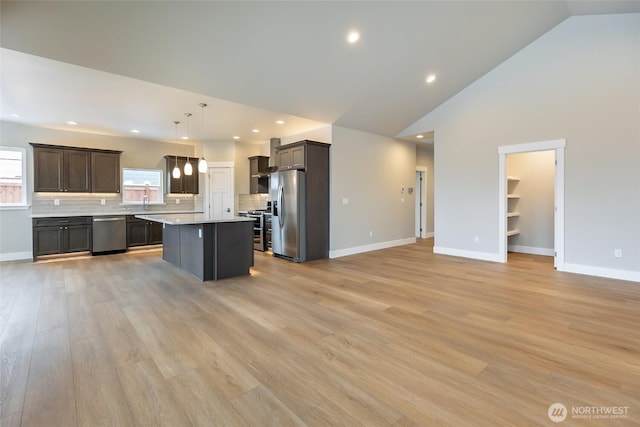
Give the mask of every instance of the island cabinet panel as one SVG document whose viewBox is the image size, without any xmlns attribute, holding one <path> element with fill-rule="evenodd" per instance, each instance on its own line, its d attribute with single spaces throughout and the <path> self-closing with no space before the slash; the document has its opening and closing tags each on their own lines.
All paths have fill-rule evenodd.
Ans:
<svg viewBox="0 0 640 427">
<path fill-rule="evenodd" d="M 245 244 L 245 242 L 253 240 L 253 225 L 246 223 L 218 223 L 216 229 L 216 235 L 214 240 L 215 246 L 213 253 L 215 257 L 213 276 L 217 279 L 222 279 L 242 275 L 247 273 L 254 262 L 254 252 L 253 247 Z"/>
<path fill-rule="evenodd" d="M 253 244 L 253 224 L 250 220 L 240 222 L 227 222 L 175 225 L 166 225 L 164 229 L 163 242 L 163 259 L 168 262 L 190 273 L 197 278 L 203 281 L 220 279 L 249 274 L 254 259 Z"/>
<path fill-rule="evenodd" d="M 166 225 L 163 234 L 163 259 L 173 265 L 179 267 L 181 266 L 180 232 L 180 226 L 174 226 Z"/>
</svg>

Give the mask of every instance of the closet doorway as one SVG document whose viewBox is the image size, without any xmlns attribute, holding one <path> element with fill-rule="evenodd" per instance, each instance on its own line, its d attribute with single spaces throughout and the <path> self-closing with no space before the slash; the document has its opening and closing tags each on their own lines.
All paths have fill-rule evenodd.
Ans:
<svg viewBox="0 0 640 427">
<path fill-rule="evenodd" d="M 564 150 L 567 142 L 563 139 L 498 147 L 499 161 L 499 257 L 502 262 L 507 263 L 509 247 L 518 252 L 534 253 L 554 256 L 554 266 L 559 270 L 563 270 L 564 264 Z M 545 186 L 553 188 L 553 201 L 544 201 L 545 195 L 536 195 L 536 185 L 531 183 L 530 179 L 540 179 L 540 187 Z M 534 162 L 546 162 L 545 158 L 554 163 L 547 166 L 547 175 L 553 174 L 553 178 L 539 176 L 531 171 Z M 530 230 L 537 226 L 547 229 L 553 228 L 552 236 L 532 236 Z M 535 209 L 546 203 L 550 205 L 551 214 L 542 214 L 537 218 L 530 218 L 537 213 Z M 523 196 L 520 191 L 532 197 L 542 197 L 539 201 L 532 203 L 532 200 L 520 200 Z M 529 182 L 525 183 L 517 172 L 521 171 Z M 520 208 L 527 211 L 529 217 L 523 218 Z M 520 227 L 530 232 L 525 238 Z M 525 153 L 531 153 L 531 157 L 527 160 Z M 544 234 L 550 234 L 551 230 L 547 230 Z M 550 179 L 554 182 L 544 183 Z"/>
</svg>

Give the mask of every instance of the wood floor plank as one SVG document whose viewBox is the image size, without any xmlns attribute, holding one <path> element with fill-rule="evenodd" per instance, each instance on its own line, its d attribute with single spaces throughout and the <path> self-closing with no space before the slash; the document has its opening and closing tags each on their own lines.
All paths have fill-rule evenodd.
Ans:
<svg viewBox="0 0 640 427">
<path fill-rule="evenodd" d="M 58 426 L 76 426 L 75 392 L 73 379 L 68 330 L 66 326 L 41 331 L 36 335 L 30 369 L 22 421 L 22 426 L 41 426 L 45 425 Z M 64 292 L 64 288 L 58 288 L 57 291 Z"/>
<path fill-rule="evenodd" d="M 134 422 L 118 377 L 117 371 L 103 340 L 99 337 L 72 340 L 71 347 L 78 426 L 133 426 Z"/>
<path fill-rule="evenodd" d="M 188 426 L 190 422 L 185 412 L 187 408 L 180 405 L 168 384 L 152 360 L 144 360 L 136 363 L 120 366 L 117 371 L 136 425 L 147 426 L 165 426 L 169 427 L 180 426 Z"/>
<path fill-rule="evenodd" d="M 0 263 L 0 422 L 4 425 L 181 425 L 220 425 L 513 426 L 548 425 L 548 406 L 557 401 L 569 406 L 629 406 L 629 419 L 609 420 L 610 425 L 640 425 L 640 288 L 636 283 L 556 272 L 551 258 L 511 253 L 507 265 L 433 254 L 431 238 L 413 244 L 339 258 L 296 264 L 257 251 L 250 275 L 205 284 L 163 261 L 159 250 L 65 260 Z M 566 419 L 563 425 L 598 425 L 597 420 Z"/>
</svg>

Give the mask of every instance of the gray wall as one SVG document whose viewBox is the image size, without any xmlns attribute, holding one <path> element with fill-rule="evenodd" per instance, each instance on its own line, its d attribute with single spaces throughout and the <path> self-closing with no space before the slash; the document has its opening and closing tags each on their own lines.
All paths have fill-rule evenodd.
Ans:
<svg viewBox="0 0 640 427">
<path fill-rule="evenodd" d="M 384 245 L 414 237 L 414 194 L 408 194 L 407 188 L 414 187 L 415 179 L 416 151 L 415 144 L 355 130 L 334 126 L 332 132 L 331 161 L 331 247 L 332 255 L 341 254 L 342 250 L 359 250 L 354 248 Z M 349 204 L 343 204 L 343 198 L 348 198 Z M 374 236 L 368 235 L 371 230 Z M 402 186 L 406 190 L 401 193 Z"/>
<path fill-rule="evenodd" d="M 420 166 L 427 167 L 427 223 L 426 233 L 434 233 L 434 154 L 434 144 L 426 144 L 418 143 L 416 146 L 416 166 Z"/>
<path fill-rule="evenodd" d="M 509 250 L 516 252 L 535 253 L 552 255 L 554 247 L 554 219 L 555 151 L 542 151 L 519 154 L 512 154 L 507 156 L 507 175 L 519 177 L 521 181 L 510 184 L 514 186 L 513 193 L 520 195 L 520 199 L 513 200 L 515 210 L 521 213 L 520 217 L 515 217 L 509 220 L 520 230 L 520 234 L 510 237 L 508 241 Z"/>
<path fill-rule="evenodd" d="M 565 263 L 593 274 L 640 271 L 640 99 L 640 14 L 571 17 L 408 128 L 403 135 L 435 130 L 435 161 L 439 167 L 435 172 L 436 246 L 474 254 L 496 255 L 498 251 L 498 146 L 566 138 L 565 169 Z M 613 256 L 613 248 L 621 248 L 624 256 L 618 259 Z M 480 236 L 480 243 L 474 243 L 474 236 Z"/>
</svg>

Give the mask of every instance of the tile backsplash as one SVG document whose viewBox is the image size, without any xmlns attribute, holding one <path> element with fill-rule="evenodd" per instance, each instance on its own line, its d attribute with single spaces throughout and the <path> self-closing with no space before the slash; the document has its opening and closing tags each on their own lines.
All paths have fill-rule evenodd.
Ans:
<svg viewBox="0 0 640 427">
<path fill-rule="evenodd" d="M 244 211 L 262 209 L 266 209 L 269 198 L 269 194 L 238 194 L 238 211 Z"/>
<path fill-rule="evenodd" d="M 187 212 L 202 211 L 202 196 L 198 195 L 166 194 L 164 198 L 164 204 L 158 205 L 149 205 L 146 210 L 140 205 L 122 205 L 122 196 L 111 194 L 80 194 L 36 193 L 32 193 L 32 214 L 36 215 L 49 214 L 55 215 L 64 214 L 76 215 L 81 214 L 122 214 L 143 212 L 162 212 L 173 211 L 178 212 L 183 211 Z M 55 205 L 57 200 L 60 205 Z M 179 200 L 179 204 L 175 203 Z"/>
</svg>

